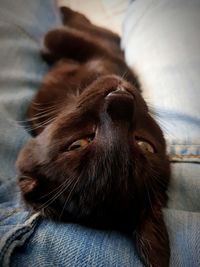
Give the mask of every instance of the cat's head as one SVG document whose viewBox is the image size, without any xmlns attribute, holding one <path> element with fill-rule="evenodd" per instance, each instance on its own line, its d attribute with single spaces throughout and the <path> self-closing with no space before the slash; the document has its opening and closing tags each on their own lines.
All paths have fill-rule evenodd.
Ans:
<svg viewBox="0 0 200 267">
<path fill-rule="evenodd" d="M 128 227 L 137 223 L 142 213 L 159 199 L 160 205 L 164 205 L 166 200 L 165 192 L 168 184 L 169 170 L 169 163 L 166 155 L 164 138 L 161 130 L 149 113 L 148 108 L 138 90 L 125 80 L 115 75 L 105 75 L 92 82 L 75 100 L 70 110 L 65 108 L 64 101 L 60 112 L 48 126 L 39 134 L 25 145 L 20 154 L 17 161 L 17 167 L 20 173 L 19 183 L 24 199 L 36 210 L 40 211 L 45 216 L 49 216 L 55 219 L 79 222 L 100 227 L 120 226 Z"/>
</svg>

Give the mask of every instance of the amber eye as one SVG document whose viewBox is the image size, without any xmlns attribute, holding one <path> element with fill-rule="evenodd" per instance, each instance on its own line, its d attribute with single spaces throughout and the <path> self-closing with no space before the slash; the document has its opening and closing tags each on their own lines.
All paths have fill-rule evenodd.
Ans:
<svg viewBox="0 0 200 267">
<path fill-rule="evenodd" d="M 91 137 L 87 137 L 85 138 L 84 138 L 77 140 L 70 145 L 67 150 L 69 151 L 76 150 L 83 148 L 88 145 L 89 145 L 89 143 L 94 139 Z"/>
<path fill-rule="evenodd" d="M 148 142 L 144 140 L 136 140 L 138 145 L 143 152 L 155 153 L 156 152 L 153 146 Z"/>
</svg>

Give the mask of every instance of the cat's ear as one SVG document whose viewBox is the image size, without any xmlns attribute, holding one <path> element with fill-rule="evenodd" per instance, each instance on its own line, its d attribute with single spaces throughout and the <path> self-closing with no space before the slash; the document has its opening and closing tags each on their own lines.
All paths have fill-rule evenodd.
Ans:
<svg viewBox="0 0 200 267">
<path fill-rule="evenodd" d="M 18 178 L 17 182 L 21 192 L 22 197 L 27 206 L 32 208 L 30 209 L 38 212 L 39 210 L 40 214 L 46 217 L 52 217 L 56 218 L 57 214 L 57 210 L 53 209 L 48 205 L 52 199 L 55 200 L 54 197 L 56 193 L 54 186 L 54 184 L 50 182 L 46 175 L 45 171 L 46 169 L 45 164 L 47 156 L 45 154 L 45 149 L 43 146 L 45 136 L 40 138 L 40 141 L 37 141 L 38 137 L 31 139 L 20 152 L 16 162 L 16 167 L 18 171 Z"/>
<path fill-rule="evenodd" d="M 67 7 L 62 7 L 61 10 L 62 18 L 64 26 L 53 30 L 47 33 L 44 39 L 44 43 L 43 56 L 48 63 L 53 63 L 62 58 L 66 58 L 74 60 L 80 62 L 84 62 L 89 59 L 95 56 L 105 57 L 106 58 L 111 55 L 115 57 L 119 56 L 123 57 L 123 53 L 120 48 L 120 37 L 115 33 L 111 32 L 111 31 L 93 24 L 82 14 L 74 11 Z"/>
<path fill-rule="evenodd" d="M 136 231 L 136 236 L 135 234 L 136 242 L 136 247 L 139 254 L 145 266 L 152 267 L 168 267 L 169 265 L 170 252 L 168 235 L 165 223 L 164 224 L 163 216 L 161 208 L 155 209 L 147 215 L 143 217 L 141 223 Z"/>
<path fill-rule="evenodd" d="M 38 168 L 40 164 L 41 153 L 39 153 L 38 145 L 36 139 L 37 138 L 32 138 L 24 147 L 20 152 L 17 159 L 16 163 L 16 167 L 18 172 L 18 184 L 23 195 L 24 199 L 28 201 L 37 198 L 38 192 L 38 188 L 41 187 L 41 179 L 44 179 L 38 173 Z"/>
</svg>

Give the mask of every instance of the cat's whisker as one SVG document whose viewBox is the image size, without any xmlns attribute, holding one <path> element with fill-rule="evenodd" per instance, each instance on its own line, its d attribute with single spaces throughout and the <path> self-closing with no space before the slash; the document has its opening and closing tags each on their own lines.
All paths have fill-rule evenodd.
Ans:
<svg viewBox="0 0 200 267">
<path fill-rule="evenodd" d="M 149 201 L 149 202 L 152 212 L 154 212 L 154 209 L 153 209 L 151 197 L 149 191 L 148 186 L 144 178 L 145 191 L 146 190 Z"/>
<path fill-rule="evenodd" d="M 25 128 L 25 126 L 21 124 L 21 122 L 12 118 L 7 118 L 7 121 L 12 123 L 15 127 L 20 128 Z M 24 122 L 26 122 L 25 120 Z M 23 124 L 23 121 L 22 122 Z"/>
<path fill-rule="evenodd" d="M 40 115 L 39 113 L 36 115 L 39 115 L 31 118 L 32 119 L 20 120 L 16 120 L 16 122 L 20 123 L 33 122 L 42 118 L 48 117 L 49 116 L 53 114 L 55 114 L 56 111 L 50 111 L 52 112 L 45 113 Z"/>
<path fill-rule="evenodd" d="M 74 96 L 78 97 L 81 93 L 80 94 L 81 91 L 81 87 L 79 85 L 76 89 L 76 95 Z"/>
<path fill-rule="evenodd" d="M 59 191 L 60 187 L 64 186 L 62 185 L 67 181 L 65 181 L 51 191 L 44 195 L 39 198 L 38 200 L 40 200 L 52 194 L 56 191 Z"/>
<path fill-rule="evenodd" d="M 128 70 L 125 70 L 123 74 L 121 76 L 122 79 L 126 80 L 127 74 L 128 74 Z"/>
<path fill-rule="evenodd" d="M 70 199 L 72 194 L 74 191 L 74 190 L 78 183 L 80 179 L 80 177 L 78 177 L 73 186 L 69 194 L 64 203 L 63 207 L 59 216 L 59 218 L 60 220 L 62 216 L 66 206 Z"/>
<path fill-rule="evenodd" d="M 48 200 L 37 208 L 38 210 L 47 208 L 47 207 L 51 204 L 63 193 L 64 193 L 65 190 L 70 186 L 74 179 L 68 179 L 70 180 L 66 180 L 63 184 L 62 188 L 53 196 Z"/>
<path fill-rule="evenodd" d="M 19 179 L 23 178 L 27 180 L 33 180 L 32 177 L 24 175 L 21 175 L 17 178 Z"/>
<path fill-rule="evenodd" d="M 33 122 L 38 119 L 43 118 L 47 116 L 54 115 L 56 114 L 53 112 L 40 116 L 36 117 L 34 117 L 31 119 L 22 120 L 18 120 L 11 118 L 7 118 L 7 121 L 13 124 L 15 127 L 20 128 L 26 129 L 28 132 L 34 130 L 36 127 L 35 125 L 35 127 L 30 125 L 28 126 L 24 125 L 24 124 L 29 122 Z M 50 119 L 45 121 L 41 123 L 37 123 L 37 127 L 37 128 L 45 126 L 47 121 L 49 124 L 51 119 L 52 119 L 52 121 L 56 118 L 51 118 Z M 44 125 L 43 124 L 44 122 Z"/>
<path fill-rule="evenodd" d="M 159 178 L 159 174 L 157 170 L 151 166 L 150 168 L 153 175 L 153 179 L 155 179 L 161 186 L 166 187 L 166 185 L 164 181 L 163 181 Z"/>
<path fill-rule="evenodd" d="M 46 114 L 53 111 L 57 111 L 57 106 L 55 106 L 55 107 L 39 109 L 38 108 L 34 108 L 32 109 L 38 111 L 36 112 L 37 116 L 41 115 Z"/>
<path fill-rule="evenodd" d="M 12 124 L 16 127 L 20 129 L 23 129 L 27 131 L 27 132 L 31 132 L 32 130 L 32 128 L 31 127 L 27 127 L 23 125 L 18 124 L 15 120 L 8 120 L 13 123 Z"/>
<path fill-rule="evenodd" d="M 164 120 L 163 115 L 164 114 L 166 113 L 161 114 L 161 112 L 160 112 L 154 108 L 150 107 L 149 110 L 150 115 L 154 118 L 163 130 L 163 131 L 165 135 L 170 137 L 171 138 L 179 138 L 177 137 L 176 137 L 175 133 L 170 131 L 170 126 L 174 124 L 174 126 L 175 126 L 174 122 L 170 120 L 171 121 L 167 120 Z M 169 125 L 169 127 L 166 126 Z"/>
<path fill-rule="evenodd" d="M 43 109 L 47 108 L 44 106 L 46 105 L 50 107 L 54 107 L 59 106 L 60 103 L 62 103 L 63 99 L 61 96 L 58 98 L 57 97 L 55 102 L 55 100 L 47 102 L 47 101 L 41 103 L 37 102 L 34 100 L 31 102 L 31 104 L 37 107 L 37 106 L 41 107 L 41 106 L 45 108 Z"/>
<path fill-rule="evenodd" d="M 52 118 L 48 120 L 46 120 L 46 121 L 41 123 L 37 123 L 36 126 L 32 127 L 33 126 L 27 127 L 26 126 L 26 130 L 29 132 L 30 130 L 30 132 L 40 128 L 44 128 L 43 127 L 48 125 L 54 121 L 55 119 L 56 118 Z"/>
</svg>

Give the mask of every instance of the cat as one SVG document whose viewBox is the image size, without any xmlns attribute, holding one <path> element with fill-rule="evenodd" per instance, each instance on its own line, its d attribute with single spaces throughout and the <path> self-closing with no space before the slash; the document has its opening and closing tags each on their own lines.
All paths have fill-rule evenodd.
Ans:
<svg viewBox="0 0 200 267">
<path fill-rule="evenodd" d="M 120 36 L 106 29 L 93 25 L 85 16 L 64 6 L 61 10 L 63 21 L 63 26 L 48 32 L 44 38 L 43 58 L 51 65 L 51 69 L 44 79 L 39 90 L 33 99 L 28 110 L 28 118 L 31 123 L 33 137 L 20 151 L 16 164 L 19 175 L 18 183 L 24 200 L 33 211 L 40 211 L 41 215 L 56 221 L 73 222 L 100 229 L 114 229 L 128 233 L 135 241 L 137 251 L 145 266 L 158 267 L 169 267 L 170 250 L 168 234 L 163 218 L 162 208 L 167 204 L 167 191 L 170 179 L 170 167 L 168 158 L 166 154 L 166 146 L 162 131 L 151 115 L 150 111 L 141 94 L 140 85 L 136 76 L 125 63 L 124 54 L 120 47 Z"/>
</svg>

